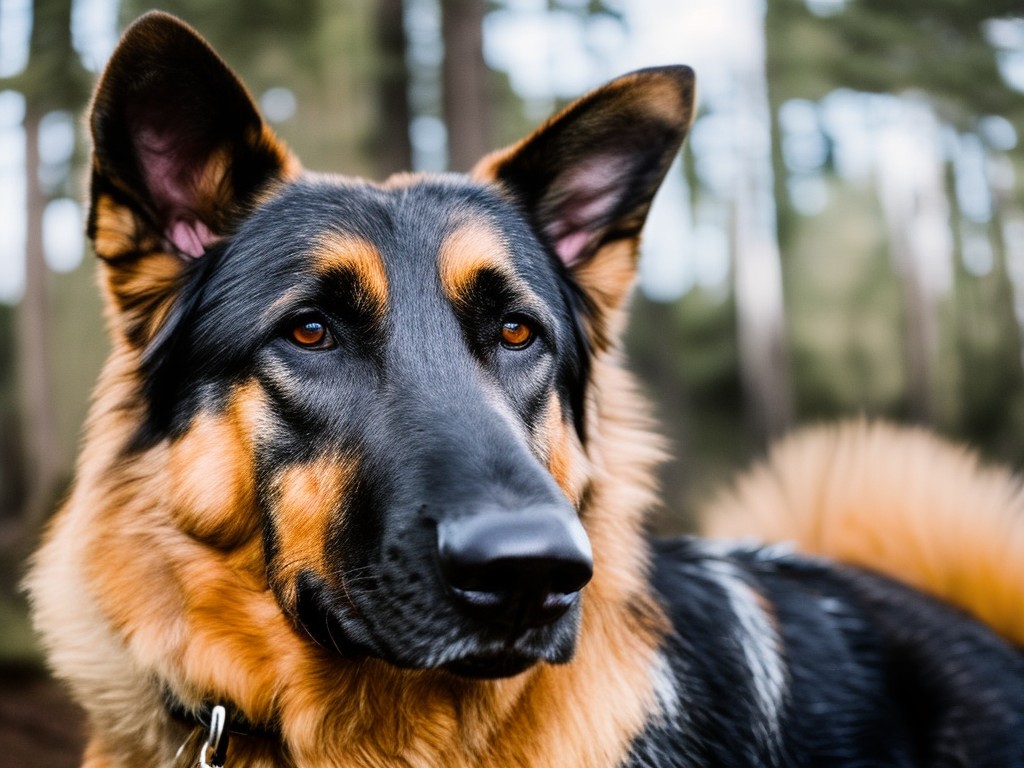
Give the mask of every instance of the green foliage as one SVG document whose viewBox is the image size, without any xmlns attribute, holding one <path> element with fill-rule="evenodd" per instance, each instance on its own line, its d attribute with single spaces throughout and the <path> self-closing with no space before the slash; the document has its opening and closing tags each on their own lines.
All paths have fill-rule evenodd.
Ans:
<svg viewBox="0 0 1024 768">
<path fill-rule="evenodd" d="M 57 109 L 77 110 L 87 99 L 91 78 L 82 66 L 71 40 L 71 22 L 72 0 L 35 0 L 32 4 L 32 29 L 29 45 L 29 62 L 26 70 L 13 78 L 0 78 L 0 89 L 10 88 L 25 94 L 30 109 L 40 114 Z"/>
<path fill-rule="evenodd" d="M 903 295 L 877 220 L 881 217 L 875 198 L 866 192 L 833 181 L 829 186 L 831 203 L 822 214 L 801 221 L 789 246 L 785 276 L 786 308 L 798 417 L 806 421 L 858 413 L 895 417 L 905 412 L 906 381 L 901 348 Z"/>
<path fill-rule="evenodd" d="M 927 93 L 946 119 L 967 130 L 979 114 L 1001 114 L 1014 122 L 1019 132 L 1024 133 L 1024 95 L 1008 87 L 998 72 L 996 52 L 984 37 L 984 24 L 991 19 L 1019 15 L 1020 4 L 1011 0 L 860 0 L 847 3 L 840 14 L 823 18 L 813 17 L 802 0 L 773 0 L 768 4 L 769 68 L 772 91 L 778 104 L 790 97 L 817 98 L 833 88 L 846 87 L 864 91 L 899 93 L 914 89 Z"/>
</svg>

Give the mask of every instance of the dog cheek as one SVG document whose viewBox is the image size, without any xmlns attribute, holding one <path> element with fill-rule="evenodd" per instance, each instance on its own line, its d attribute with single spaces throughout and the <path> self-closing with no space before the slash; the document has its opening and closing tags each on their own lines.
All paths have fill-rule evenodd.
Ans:
<svg viewBox="0 0 1024 768">
<path fill-rule="evenodd" d="M 240 432 L 240 425 L 229 416 L 198 417 L 189 432 L 172 446 L 169 458 L 169 471 L 174 491 L 173 509 L 174 521 L 178 528 L 194 538 L 221 549 L 232 549 L 259 535 L 260 520 L 255 501 L 255 481 L 250 442 Z"/>
<path fill-rule="evenodd" d="M 302 572 L 309 571 L 332 584 L 336 582 L 337 564 L 328 563 L 326 548 L 332 529 L 342 524 L 341 511 L 344 507 L 344 496 L 356 473 L 357 462 L 347 457 L 328 456 L 305 464 L 289 467 L 281 471 L 271 483 L 271 497 L 275 500 L 270 515 L 274 553 L 270 568 L 275 591 L 286 606 L 294 608 L 297 579 Z"/>
<path fill-rule="evenodd" d="M 544 421 L 544 433 L 546 440 L 547 467 L 549 472 L 575 508 L 579 510 L 588 476 L 587 460 L 575 430 L 572 425 L 564 421 L 562 409 L 557 395 L 553 394 Z"/>
</svg>

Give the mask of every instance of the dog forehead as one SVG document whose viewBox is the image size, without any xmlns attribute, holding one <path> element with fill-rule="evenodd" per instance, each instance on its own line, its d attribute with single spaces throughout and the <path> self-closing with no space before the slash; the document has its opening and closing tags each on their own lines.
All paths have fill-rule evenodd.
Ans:
<svg viewBox="0 0 1024 768">
<path fill-rule="evenodd" d="M 282 285 L 310 277 L 330 279 L 340 274 L 355 279 L 382 304 L 412 291 L 421 296 L 426 286 L 440 286 L 442 294 L 451 302 L 458 298 L 481 270 L 496 274 L 512 282 L 522 283 L 522 276 L 550 271 L 549 257 L 518 207 L 490 188 L 457 176 L 422 176 L 403 186 L 384 186 L 343 178 L 312 176 L 287 185 L 261 206 L 239 230 L 231 247 L 234 262 L 241 263 L 247 272 L 272 276 Z"/>
</svg>

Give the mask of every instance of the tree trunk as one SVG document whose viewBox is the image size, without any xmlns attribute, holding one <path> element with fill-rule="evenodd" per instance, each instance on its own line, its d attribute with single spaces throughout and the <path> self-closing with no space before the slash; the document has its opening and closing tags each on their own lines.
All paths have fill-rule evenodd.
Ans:
<svg viewBox="0 0 1024 768">
<path fill-rule="evenodd" d="M 39 125 L 43 115 L 29 102 L 25 120 L 26 142 L 26 268 L 25 293 L 17 309 L 16 331 L 21 427 L 23 436 L 26 498 L 24 518 L 26 532 L 32 532 L 49 511 L 56 493 L 60 470 L 58 462 L 59 446 L 53 398 L 53 372 L 50 358 L 51 340 L 50 324 L 49 275 L 43 252 L 43 213 L 46 203 L 46 196 L 39 183 Z"/>
<path fill-rule="evenodd" d="M 443 91 L 443 112 L 448 134 L 449 168 L 456 171 L 467 171 L 489 148 L 489 109 L 488 72 L 484 62 L 482 29 L 484 12 L 484 0 L 442 0 L 442 35 L 444 47 L 444 59 L 442 71 Z"/>
<path fill-rule="evenodd" d="M 377 6 L 376 29 L 380 61 L 379 76 L 379 117 L 380 133 L 376 148 L 378 171 L 382 179 L 396 172 L 412 169 L 412 152 L 409 130 L 411 115 L 409 100 L 409 75 L 406 62 L 407 42 L 404 26 L 404 0 L 380 0 Z"/>
<path fill-rule="evenodd" d="M 49 273 L 43 254 L 43 213 L 49 197 L 40 182 L 39 126 L 44 115 L 55 109 L 78 109 L 85 100 L 88 79 L 71 42 L 72 0 L 35 0 L 32 4 L 32 28 L 29 43 L 29 65 L 23 72 L 3 84 L 23 93 L 26 101 L 25 131 L 26 137 L 26 211 L 25 292 L 14 317 L 16 386 L 23 471 L 19 482 L 25 493 L 20 528 L 14 535 L 24 543 L 32 538 L 53 504 L 63 470 L 60 460 L 60 446 L 53 394 L 52 342 Z"/>
<path fill-rule="evenodd" d="M 892 259 L 901 281 L 904 305 L 904 357 L 907 380 L 907 413 L 914 421 L 935 426 L 950 421 L 941 417 L 942 389 L 940 375 L 940 300 L 952 288 L 952 242 L 944 234 L 950 216 L 941 163 L 934 159 L 939 153 L 941 128 L 931 109 L 901 99 L 893 124 L 879 135 L 876 145 L 877 156 L 876 181 Z"/>
<path fill-rule="evenodd" d="M 793 410 L 788 349 L 785 332 L 782 266 L 776 229 L 776 212 L 773 201 L 771 117 L 766 74 L 765 29 L 763 15 L 754 22 L 759 27 L 751 38 L 760 41 L 762 49 L 751 52 L 746 69 L 738 72 L 739 95 L 736 100 L 736 147 L 742 155 L 734 199 L 732 240 L 741 373 L 754 432 L 762 442 L 783 433 L 793 422 Z"/>
</svg>

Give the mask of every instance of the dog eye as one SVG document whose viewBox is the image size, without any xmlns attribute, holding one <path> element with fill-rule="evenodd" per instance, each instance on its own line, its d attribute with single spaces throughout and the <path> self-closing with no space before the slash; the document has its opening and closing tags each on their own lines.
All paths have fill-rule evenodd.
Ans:
<svg viewBox="0 0 1024 768">
<path fill-rule="evenodd" d="M 503 321 L 501 331 L 501 344 L 506 348 L 512 350 L 519 350 L 524 349 L 530 345 L 535 337 L 535 332 L 533 328 L 529 323 L 517 318 L 510 318 Z"/>
<path fill-rule="evenodd" d="M 333 340 L 325 324 L 319 317 L 311 316 L 299 319 L 289 330 L 289 339 L 298 346 L 307 349 L 326 349 L 334 346 Z"/>
</svg>

